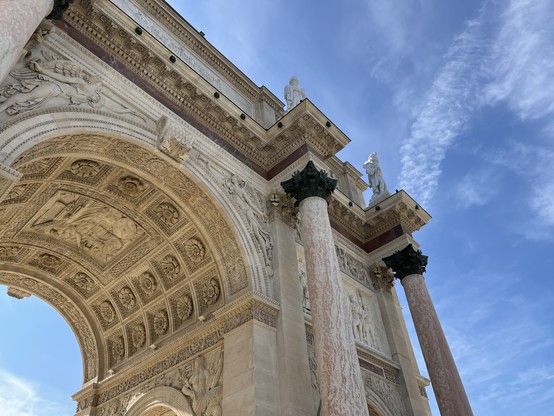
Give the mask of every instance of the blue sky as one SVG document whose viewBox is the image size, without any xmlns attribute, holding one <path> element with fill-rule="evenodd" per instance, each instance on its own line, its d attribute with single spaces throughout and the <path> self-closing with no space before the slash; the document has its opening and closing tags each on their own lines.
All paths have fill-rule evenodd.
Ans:
<svg viewBox="0 0 554 416">
<path fill-rule="evenodd" d="M 170 2 L 184 17 L 258 85 L 265 85 L 279 97 L 290 76 L 297 75 L 309 98 L 353 141 L 338 155 L 360 169 L 370 152 L 377 151 L 390 190 L 404 188 L 434 216 L 430 223 L 414 235 L 429 258 L 426 279 L 476 415 L 550 415 L 554 406 L 554 284 L 551 277 L 554 266 L 554 31 L 554 3 L 550 0 L 460 1 L 418 0 L 268 1 L 252 0 L 195 0 Z M 0 336 L 0 409 L 6 409 L 5 403 L 34 403 L 35 410 L 13 411 L 10 416 L 52 415 L 73 414 L 73 405 L 66 397 L 79 389 L 81 365 L 75 339 L 59 315 L 36 299 L 17 301 L 1 296 L 0 318 L 5 334 L 17 334 L 17 341 L 8 342 L 7 335 Z M 51 337 L 37 337 L 44 325 L 61 330 L 59 342 Z M 33 363 L 26 349 L 34 346 L 42 359 Z M 29 322 L 39 325 L 32 331 L 25 331 Z M 411 329 L 411 319 L 405 306 L 406 320 Z M 420 370 L 426 374 L 420 352 Z M 404 303 L 403 290 L 399 287 L 400 300 Z M 434 414 L 439 414 L 432 399 Z M 42 323 L 51 319 L 59 323 Z"/>
</svg>

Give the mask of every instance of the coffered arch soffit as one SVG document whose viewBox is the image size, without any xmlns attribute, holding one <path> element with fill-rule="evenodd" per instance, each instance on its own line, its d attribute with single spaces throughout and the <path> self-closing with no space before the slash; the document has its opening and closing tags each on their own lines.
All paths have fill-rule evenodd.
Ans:
<svg viewBox="0 0 554 416">
<path fill-rule="evenodd" d="M 149 345 L 197 327 L 219 307 L 259 284 L 252 284 L 252 266 L 238 241 L 244 244 L 245 239 L 224 210 L 205 185 L 193 180 L 184 167 L 158 152 L 124 139 L 93 134 L 80 134 L 54 137 L 40 142 L 19 155 L 11 167 L 24 174 L 0 204 L 0 263 L 4 271 L 2 283 L 33 293 L 54 305 L 71 325 L 79 340 L 83 356 L 85 381 L 104 378 L 106 371 L 147 350 Z M 66 314 L 69 309 L 83 318 L 78 325 Z M 24 278 L 7 272 L 21 268 Z M 47 299 L 43 292 L 49 292 L 56 288 L 56 294 Z M 60 307 L 62 301 L 72 308 Z"/>
</svg>

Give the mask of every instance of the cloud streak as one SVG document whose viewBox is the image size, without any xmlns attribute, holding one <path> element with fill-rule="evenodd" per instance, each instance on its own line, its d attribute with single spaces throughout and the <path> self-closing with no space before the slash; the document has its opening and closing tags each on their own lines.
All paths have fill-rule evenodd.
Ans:
<svg viewBox="0 0 554 416">
<path fill-rule="evenodd" d="M 448 149 L 459 135 L 464 132 L 472 114 L 478 103 L 476 96 L 482 81 L 482 74 L 479 70 L 482 57 L 489 46 L 483 39 L 483 16 L 468 23 L 465 31 L 456 37 L 445 58 L 447 62 L 439 72 L 428 92 L 425 96 L 411 128 L 411 134 L 401 147 L 402 168 L 399 185 L 409 191 L 423 204 L 429 202 L 436 190 L 441 172 L 441 163 Z"/>
<path fill-rule="evenodd" d="M 53 402 L 40 396 L 39 387 L 33 383 L 12 374 L 4 370 L 0 369 L 0 407 L 3 416 L 69 416 L 74 414 L 74 407 Z"/>
<path fill-rule="evenodd" d="M 554 27 L 550 24 L 554 16 L 554 3 L 547 0 L 512 0 L 501 11 L 494 2 L 485 2 L 478 17 L 468 23 L 464 32 L 455 39 L 445 59 L 445 63 L 422 102 L 412 124 L 410 134 L 401 147 L 402 166 L 400 185 L 411 193 L 423 204 L 428 203 L 436 192 L 441 174 L 441 165 L 448 151 L 469 127 L 476 111 L 487 106 L 505 105 L 523 122 L 543 123 L 536 138 L 527 138 L 528 142 L 542 140 L 548 154 L 554 135 L 554 54 Z M 544 151 L 532 161 L 534 168 L 516 172 L 527 180 L 531 186 L 529 206 L 537 216 L 551 226 L 554 224 L 554 186 L 554 173 L 550 173 L 554 158 L 546 157 Z"/>
</svg>

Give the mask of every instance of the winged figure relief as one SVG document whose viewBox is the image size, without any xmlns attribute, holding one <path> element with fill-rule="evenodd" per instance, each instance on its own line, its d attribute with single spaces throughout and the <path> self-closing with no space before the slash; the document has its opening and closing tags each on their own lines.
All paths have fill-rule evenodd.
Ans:
<svg viewBox="0 0 554 416">
<path fill-rule="evenodd" d="M 31 60 L 21 69 L 12 70 L 9 74 L 19 82 L 0 87 L 0 113 L 5 112 L 9 115 L 15 115 L 38 108 L 48 101 L 58 97 L 64 100 L 69 105 L 77 106 L 86 105 L 95 108 L 103 107 L 106 103 L 105 97 L 108 96 L 115 104 L 110 106 L 110 111 L 120 114 L 128 113 L 143 118 L 118 102 L 115 98 L 108 95 L 103 89 L 101 77 L 91 75 L 85 72 L 83 68 L 77 64 L 43 50 L 42 55 L 44 59 L 40 58 Z"/>
</svg>

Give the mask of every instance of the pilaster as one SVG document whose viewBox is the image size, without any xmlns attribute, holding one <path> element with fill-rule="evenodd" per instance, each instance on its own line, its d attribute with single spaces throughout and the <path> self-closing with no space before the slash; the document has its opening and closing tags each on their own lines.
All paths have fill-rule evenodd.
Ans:
<svg viewBox="0 0 554 416">
<path fill-rule="evenodd" d="M 277 318 L 277 350 L 279 374 L 280 408 L 280 415 L 287 416 L 313 416 L 313 410 L 310 370 L 307 353 L 307 345 L 302 304 L 303 295 L 300 280 L 296 253 L 295 230 L 283 222 L 279 217 L 272 222 L 272 234 L 274 238 L 273 256 L 275 293 L 280 303 L 280 312 Z"/>
</svg>

